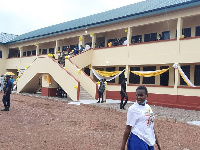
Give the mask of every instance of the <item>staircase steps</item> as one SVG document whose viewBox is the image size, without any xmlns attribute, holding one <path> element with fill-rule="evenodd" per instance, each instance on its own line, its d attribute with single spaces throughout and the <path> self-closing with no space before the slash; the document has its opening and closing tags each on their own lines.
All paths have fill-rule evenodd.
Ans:
<svg viewBox="0 0 200 150">
<path fill-rule="evenodd" d="M 94 100 L 94 99 L 84 88 L 80 86 L 80 98 L 78 99 L 83 100 Z"/>
</svg>

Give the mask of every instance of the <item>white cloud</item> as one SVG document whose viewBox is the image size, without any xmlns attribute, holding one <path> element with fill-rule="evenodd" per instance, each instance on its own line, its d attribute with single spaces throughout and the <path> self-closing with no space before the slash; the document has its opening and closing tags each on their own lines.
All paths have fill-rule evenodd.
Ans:
<svg viewBox="0 0 200 150">
<path fill-rule="evenodd" d="M 116 1 L 101 0 L 97 1 L 93 0 L 0 0 L 1 3 L 0 8 L 0 16 L 1 20 L 0 27 L 0 32 L 3 32 L 15 34 L 21 34 L 32 31 L 37 29 L 56 24 L 76 19 L 94 14 L 102 12 L 127 5 L 138 2 L 143 0 L 114 0 Z"/>
</svg>

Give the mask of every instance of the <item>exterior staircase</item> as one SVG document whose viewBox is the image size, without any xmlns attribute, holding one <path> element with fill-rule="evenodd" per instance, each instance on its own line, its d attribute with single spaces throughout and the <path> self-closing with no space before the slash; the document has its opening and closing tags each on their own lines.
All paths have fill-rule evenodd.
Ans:
<svg viewBox="0 0 200 150">
<path fill-rule="evenodd" d="M 80 95 L 79 99 L 82 100 L 94 100 L 94 99 L 81 85 L 80 88 Z"/>
</svg>

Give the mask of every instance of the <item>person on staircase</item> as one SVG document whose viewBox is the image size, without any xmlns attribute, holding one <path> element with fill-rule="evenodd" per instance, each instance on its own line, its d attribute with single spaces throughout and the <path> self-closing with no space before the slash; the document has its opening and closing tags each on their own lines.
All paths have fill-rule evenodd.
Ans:
<svg viewBox="0 0 200 150">
<path fill-rule="evenodd" d="M 105 102 L 103 100 L 103 94 L 105 90 L 105 88 L 104 79 L 101 79 L 100 85 L 98 91 L 99 96 L 98 99 L 99 99 L 97 103 L 100 103 L 100 99 L 102 96 L 102 100 L 101 103 Z"/>
</svg>

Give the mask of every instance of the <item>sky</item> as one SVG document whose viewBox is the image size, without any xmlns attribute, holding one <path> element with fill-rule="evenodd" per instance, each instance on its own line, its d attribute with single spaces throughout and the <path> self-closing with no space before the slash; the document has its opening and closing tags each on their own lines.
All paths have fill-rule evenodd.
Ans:
<svg viewBox="0 0 200 150">
<path fill-rule="evenodd" d="M 38 29 L 57 24 L 84 17 L 94 14 L 106 11 L 124 6 L 135 3 L 140 2 L 145 0 L 0 0 L 0 32 L 12 34 L 19 35 Z"/>
</svg>

